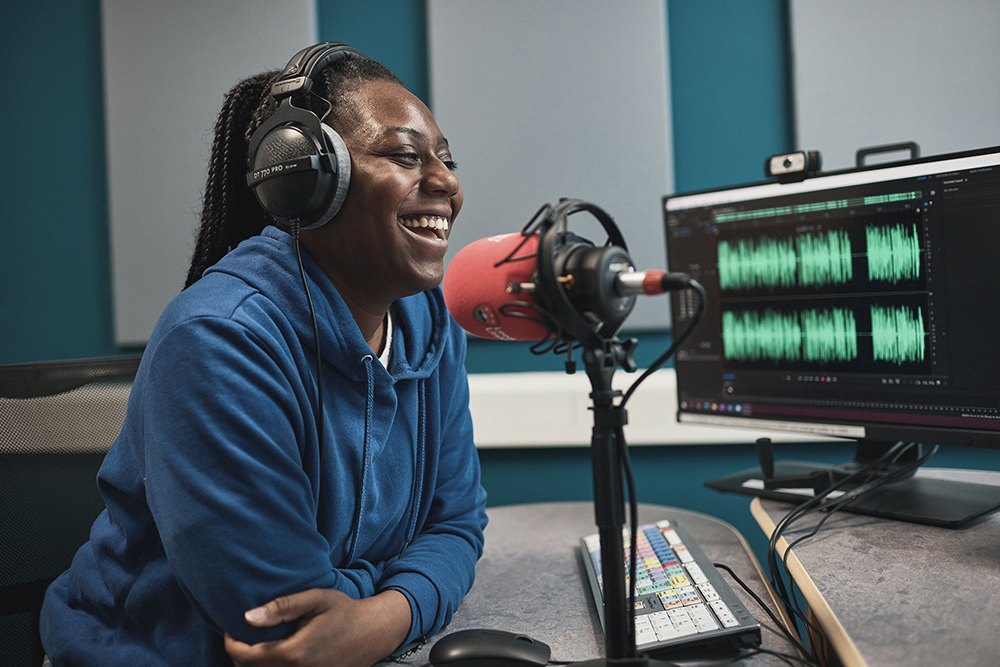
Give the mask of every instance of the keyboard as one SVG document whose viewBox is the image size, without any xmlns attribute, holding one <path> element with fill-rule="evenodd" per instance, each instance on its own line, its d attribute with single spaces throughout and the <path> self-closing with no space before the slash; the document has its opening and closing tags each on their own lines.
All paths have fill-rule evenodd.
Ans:
<svg viewBox="0 0 1000 667">
<path fill-rule="evenodd" d="M 675 521 L 664 520 L 639 526 L 637 548 L 635 615 L 635 640 L 638 651 L 651 655 L 673 651 L 683 648 L 739 649 L 759 646 L 761 642 L 761 627 L 688 533 Z M 585 574 L 602 623 L 605 626 L 600 541 L 597 533 L 580 539 Z M 626 591 L 629 584 L 630 531 L 625 529 L 623 562 L 626 574 Z"/>
</svg>

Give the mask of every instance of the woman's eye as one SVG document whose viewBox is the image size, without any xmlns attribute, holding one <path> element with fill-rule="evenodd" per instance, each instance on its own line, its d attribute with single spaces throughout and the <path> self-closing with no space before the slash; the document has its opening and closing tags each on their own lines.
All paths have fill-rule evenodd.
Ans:
<svg viewBox="0 0 1000 667">
<path fill-rule="evenodd" d="M 391 153 L 392 158 L 405 166 L 417 166 L 422 162 L 421 157 L 417 152 L 403 151 Z M 457 162 L 452 159 L 449 155 L 444 155 L 437 158 L 451 171 L 455 171 L 458 166 Z"/>
<path fill-rule="evenodd" d="M 396 159 L 402 162 L 414 164 L 419 163 L 420 159 L 416 153 L 410 152 L 398 152 L 393 155 Z"/>
</svg>

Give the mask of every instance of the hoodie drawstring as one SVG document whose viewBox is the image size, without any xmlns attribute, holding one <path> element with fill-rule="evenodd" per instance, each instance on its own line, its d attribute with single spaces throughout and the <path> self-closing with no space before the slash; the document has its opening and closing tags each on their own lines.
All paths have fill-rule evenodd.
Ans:
<svg viewBox="0 0 1000 667">
<path fill-rule="evenodd" d="M 417 381 L 418 391 L 418 413 L 417 436 L 413 456 L 413 474 L 411 486 L 410 515 L 400 556 L 401 558 L 415 536 L 422 497 L 422 486 L 421 482 L 425 465 L 426 441 L 426 383 L 423 378 Z M 374 371 L 373 367 L 374 357 L 367 354 L 362 360 L 365 365 L 367 381 L 367 391 L 364 428 L 363 457 L 359 495 L 356 504 L 348 562 L 353 563 L 356 556 L 358 539 L 360 530 L 363 501 L 367 493 L 367 474 L 371 464 L 371 447 L 373 424 L 374 396 Z"/>
<path fill-rule="evenodd" d="M 356 558 L 357 542 L 360 530 L 363 501 L 367 494 L 367 475 L 370 465 L 372 432 L 373 426 L 374 392 L 374 375 L 373 366 L 374 356 L 366 355 L 362 360 L 365 365 L 367 380 L 367 388 L 362 457 L 363 455 L 359 494 L 357 499 L 349 554 L 347 562 L 352 564 Z"/>
<path fill-rule="evenodd" d="M 403 548 L 400 553 L 401 558 L 415 535 L 418 516 L 418 511 L 422 497 L 422 480 L 425 463 L 426 441 L 426 384 L 422 378 L 418 383 L 418 427 L 413 460 L 413 480 L 411 488 L 410 517 Z"/>
</svg>

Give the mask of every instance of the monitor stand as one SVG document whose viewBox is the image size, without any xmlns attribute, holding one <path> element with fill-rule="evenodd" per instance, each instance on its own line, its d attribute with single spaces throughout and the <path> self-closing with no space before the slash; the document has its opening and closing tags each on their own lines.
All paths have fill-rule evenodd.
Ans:
<svg viewBox="0 0 1000 667">
<path fill-rule="evenodd" d="M 862 495 L 843 507 L 844 511 L 890 519 L 949 528 L 958 528 L 975 518 L 1000 508 L 1000 486 L 918 475 L 888 483 Z M 757 441 L 762 467 L 750 468 L 727 476 L 705 482 L 705 486 L 723 492 L 755 496 L 798 504 L 812 497 L 834 480 L 840 479 L 876 454 L 884 444 L 859 441 L 856 459 L 841 466 L 811 462 L 768 459 L 769 441 L 765 447 Z"/>
</svg>

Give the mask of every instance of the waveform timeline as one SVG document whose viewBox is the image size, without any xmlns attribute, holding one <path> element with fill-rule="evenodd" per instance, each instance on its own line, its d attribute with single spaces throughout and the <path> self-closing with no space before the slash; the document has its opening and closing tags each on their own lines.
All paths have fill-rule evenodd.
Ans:
<svg viewBox="0 0 1000 667">
<path fill-rule="evenodd" d="M 724 362 L 730 368 L 807 369 L 842 372 L 928 374 L 932 365 L 925 244 L 921 214 L 915 211 L 902 211 L 895 215 L 874 218 L 861 217 L 811 224 L 746 227 L 718 236 L 716 243 Z"/>
</svg>

